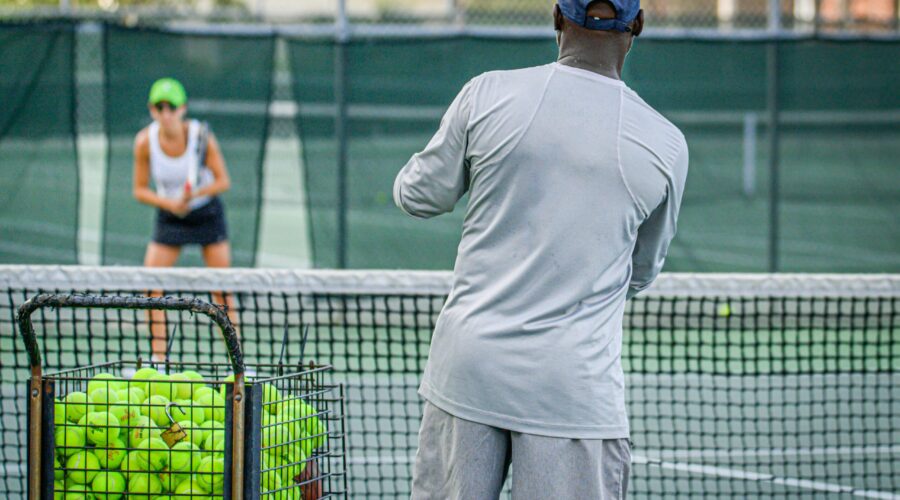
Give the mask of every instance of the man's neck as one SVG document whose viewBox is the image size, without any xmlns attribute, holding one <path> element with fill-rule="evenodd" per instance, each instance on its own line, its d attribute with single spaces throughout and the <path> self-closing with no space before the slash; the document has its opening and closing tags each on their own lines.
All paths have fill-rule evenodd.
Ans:
<svg viewBox="0 0 900 500">
<path fill-rule="evenodd" d="M 593 72 L 612 79 L 621 80 L 620 70 L 618 64 L 612 63 L 608 61 L 597 61 L 571 54 L 565 55 L 561 53 L 557 62 L 564 65 Z"/>
</svg>

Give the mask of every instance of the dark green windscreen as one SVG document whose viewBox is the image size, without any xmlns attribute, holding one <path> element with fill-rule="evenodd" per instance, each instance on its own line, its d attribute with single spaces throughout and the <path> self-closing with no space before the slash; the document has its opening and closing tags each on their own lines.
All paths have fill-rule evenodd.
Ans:
<svg viewBox="0 0 900 500">
<path fill-rule="evenodd" d="M 151 122 L 146 103 L 150 86 L 159 77 L 173 77 L 182 82 L 188 94 L 188 117 L 207 121 L 220 144 L 231 179 L 231 189 L 222 196 L 226 212 L 234 266 L 254 266 L 257 247 L 261 199 L 263 158 L 268 129 L 268 119 L 274 46 L 274 38 L 270 36 L 238 36 L 181 34 L 109 27 L 105 48 L 107 91 L 106 120 L 109 143 L 109 156 L 104 223 L 103 264 L 141 264 L 147 243 L 151 239 L 155 209 L 138 203 L 132 196 L 133 144 L 135 134 Z M 178 263 L 182 265 L 201 265 L 200 252 L 189 247 Z"/>
<path fill-rule="evenodd" d="M 806 41 L 779 44 L 780 158 L 778 256 L 780 271 L 839 272 L 900 270 L 900 220 L 900 192 L 895 159 L 900 157 L 900 96 L 895 89 L 900 77 L 900 44 L 891 42 L 844 42 Z M 761 42 L 652 40 L 639 39 L 626 63 L 623 78 L 643 98 L 682 129 L 690 145 L 691 166 L 678 229 L 665 269 L 669 271 L 765 271 L 769 269 L 770 215 L 767 94 L 769 46 Z M 464 202 L 451 214 L 425 221 L 408 218 L 392 205 L 392 179 L 413 153 L 422 149 L 437 127 L 443 111 L 466 81 L 482 72 L 543 64 L 555 60 L 556 46 L 552 40 L 442 39 L 355 40 L 345 47 L 348 130 L 347 256 L 349 268 L 451 269 L 460 234 Z M 316 267 L 334 267 L 337 263 L 337 144 L 334 132 L 335 43 L 293 40 L 289 44 L 301 133 Z"/>
<path fill-rule="evenodd" d="M 74 118 L 75 95 L 73 74 L 74 56 L 74 28 L 71 24 L 44 24 L 0 25 L 0 149 L 0 263 L 35 264 L 74 264 L 78 262 L 78 203 L 79 181 Z"/>
</svg>

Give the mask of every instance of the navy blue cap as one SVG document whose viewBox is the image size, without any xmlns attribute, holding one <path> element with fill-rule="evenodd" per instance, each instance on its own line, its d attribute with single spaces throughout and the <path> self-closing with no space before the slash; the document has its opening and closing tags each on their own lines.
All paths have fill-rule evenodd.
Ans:
<svg viewBox="0 0 900 500">
<path fill-rule="evenodd" d="M 624 32 L 630 31 L 629 25 L 637 16 L 640 9 L 640 0 L 608 0 L 613 6 L 616 12 L 616 19 L 599 19 L 586 15 L 587 7 L 596 0 L 556 0 L 563 15 L 571 21 L 580 26 L 593 30 L 614 30 Z"/>
</svg>

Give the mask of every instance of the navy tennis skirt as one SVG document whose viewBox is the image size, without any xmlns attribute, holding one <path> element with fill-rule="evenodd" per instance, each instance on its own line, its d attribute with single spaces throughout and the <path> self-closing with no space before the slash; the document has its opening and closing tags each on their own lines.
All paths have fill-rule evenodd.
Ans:
<svg viewBox="0 0 900 500">
<path fill-rule="evenodd" d="M 228 235 L 224 207 L 218 197 L 213 197 L 208 203 L 193 210 L 184 217 L 179 217 L 170 212 L 162 210 L 157 210 L 156 219 L 153 236 L 153 241 L 157 243 L 174 246 L 179 246 L 195 244 L 204 246 L 228 240 Z"/>
</svg>

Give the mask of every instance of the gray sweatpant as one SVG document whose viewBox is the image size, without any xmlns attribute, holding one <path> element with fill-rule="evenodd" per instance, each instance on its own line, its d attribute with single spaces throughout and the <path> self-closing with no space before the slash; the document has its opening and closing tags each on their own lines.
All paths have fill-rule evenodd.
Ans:
<svg viewBox="0 0 900 500">
<path fill-rule="evenodd" d="M 625 499 L 630 471 L 631 451 L 628 439 L 584 440 L 538 436 L 505 430 L 457 418 L 426 401 L 419 437 L 419 444 L 413 473 L 412 500 L 438 500 L 461 499 L 470 500 L 497 499 L 512 463 L 512 500 L 554 498 L 612 500 Z"/>
</svg>

